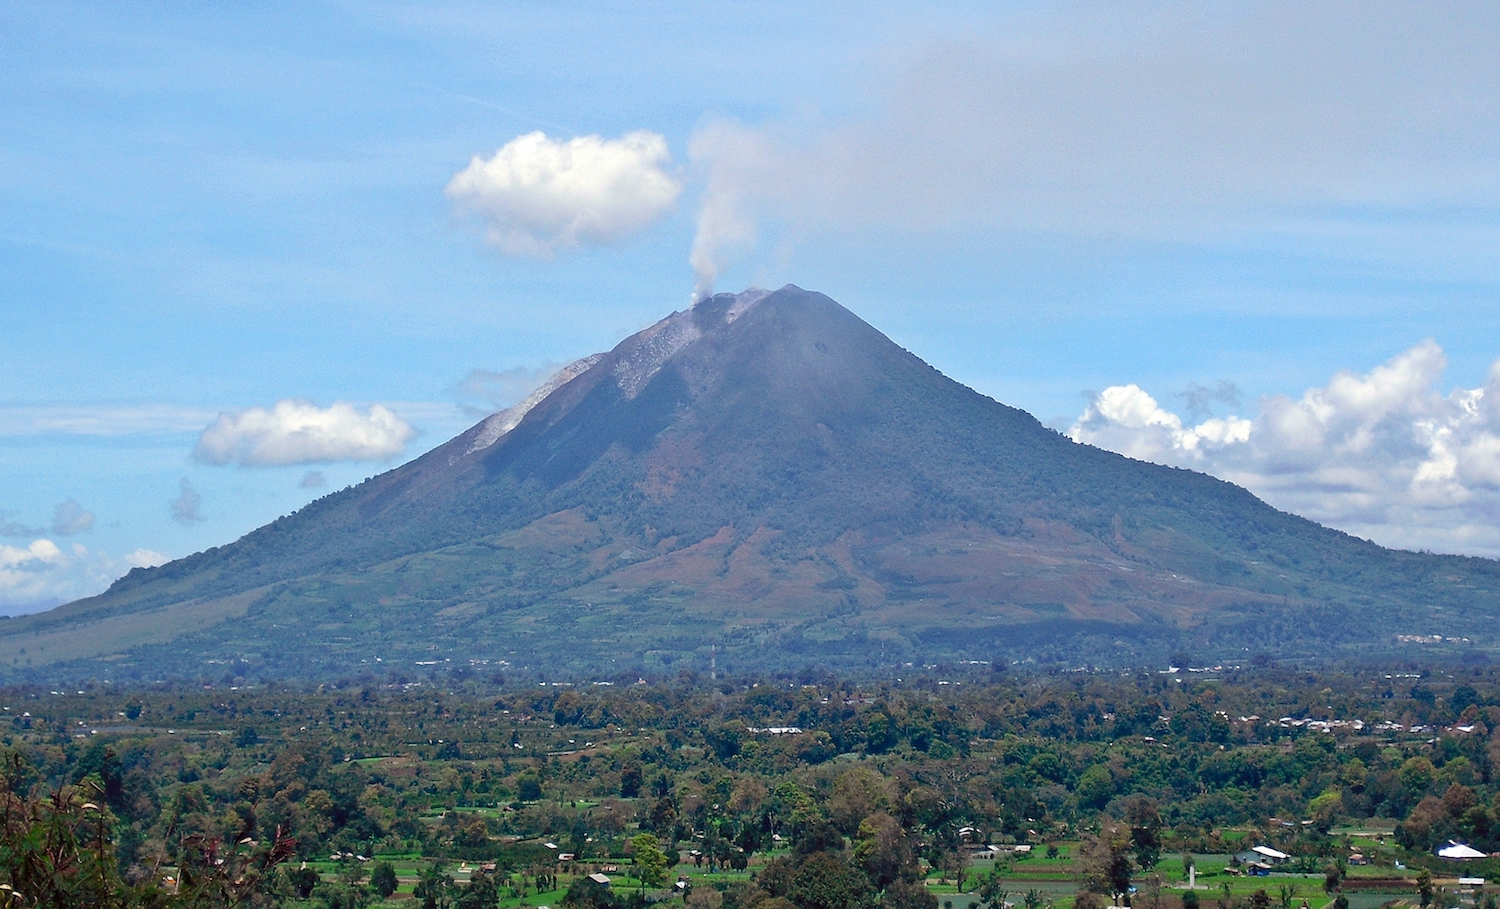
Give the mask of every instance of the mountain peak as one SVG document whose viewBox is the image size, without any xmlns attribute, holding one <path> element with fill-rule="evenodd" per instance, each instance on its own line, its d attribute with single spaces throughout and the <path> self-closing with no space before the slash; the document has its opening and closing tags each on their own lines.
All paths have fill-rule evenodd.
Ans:
<svg viewBox="0 0 1500 909">
<path fill-rule="evenodd" d="M 732 323 L 742 314 L 774 292 L 752 287 L 737 294 L 723 293 L 705 297 L 692 306 L 692 311 L 699 319 L 707 319 L 726 324 Z M 788 284 L 781 291 L 801 291 L 794 285 Z"/>
<path fill-rule="evenodd" d="M 708 332 L 730 325 L 757 304 L 774 294 L 806 294 L 799 287 L 789 284 L 775 292 L 753 287 L 739 293 L 723 293 L 702 298 L 687 311 L 675 312 L 624 340 L 611 351 L 596 353 L 572 362 L 555 373 L 520 403 L 493 414 L 473 430 L 465 455 L 489 448 L 518 426 L 528 413 L 561 388 L 602 363 L 627 399 L 633 399 L 670 358 Z"/>
<path fill-rule="evenodd" d="M 1500 566 L 1493 562 L 1389 551 L 1273 509 L 1232 484 L 1075 444 L 1030 417 L 950 380 L 823 294 L 788 287 L 714 295 L 562 370 L 522 402 L 408 464 L 318 501 L 229 545 L 127 576 L 102 596 L 0 625 L 0 674 L 62 659 L 86 675 L 198 671 L 205 661 L 248 666 L 267 676 L 331 675 L 384 665 L 497 663 L 598 674 L 694 666 L 712 648 L 729 668 L 864 667 L 914 661 L 1021 659 L 1137 663 L 1184 649 L 1227 656 L 1251 649 L 1321 657 L 1393 646 L 1399 633 L 1481 638 L 1500 617 Z"/>
</svg>

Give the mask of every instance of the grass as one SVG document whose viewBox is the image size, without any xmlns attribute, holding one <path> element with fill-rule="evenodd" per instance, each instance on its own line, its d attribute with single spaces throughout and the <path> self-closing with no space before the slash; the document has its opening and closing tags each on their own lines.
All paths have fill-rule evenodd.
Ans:
<svg viewBox="0 0 1500 909">
<path fill-rule="evenodd" d="M 951 902 L 954 909 L 969 909 L 978 900 L 974 892 L 992 867 L 997 869 L 1013 903 L 1028 889 L 1039 889 L 1054 909 L 1070 909 L 1081 878 L 1077 843 L 1062 844 L 1058 856 L 1048 859 L 1042 851 L 1021 859 L 970 862 L 965 882 L 967 888 L 961 893 L 955 885 L 930 879 L 927 887 L 938 897 L 940 908 Z M 1273 909 L 1281 909 L 1281 887 L 1292 887 L 1292 907 L 1299 907 L 1304 899 L 1310 909 L 1327 909 L 1333 898 L 1322 891 L 1322 873 L 1303 874 L 1288 871 L 1265 877 L 1229 874 L 1230 855 L 1194 855 L 1200 901 L 1206 909 L 1216 909 L 1227 885 L 1229 899 L 1244 907 L 1259 889 L 1270 895 Z M 1164 893 L 1176 896 L 1186 876 L 1181 855 L 1168 853 L 1152 870 L 1164 879 Z M 1404 902 L 1387 892 L 1360 892 L 1346 894 L 1352 909 L 1378 909 L 1387 904 Z M 1350 868 L 1351 877 L 1382 878 L 1407 876 L 1388 866 L 1370 865 Z M 1145 875 L 1137 874 L 1135 884 L 1141 888 Z"/>
<path fill-rule="evenodd" d="M 982 878 L 993 864 L 999 866 L 1011 901 L 1016 903 L 1027 890 L 1039 890 L 1051 909 L 1072 909 L 1079 882 L 1078 844 L 1066 843 L 1052 859 L 1041 852 L 1023 858 L 995 862 L 972 862 L 965 877 L 965 889 L 961 892 L 955 884 L 930 877 L 925 884 L 937 899 L 940 909 L 972 909 L 978 902 L 976 891 Z M 1264 878 L 1228 874 L 1229 855 L 1195 855 L 1201 902 L 1208 909 L 1215 909 L 1224 895 L 1243 907 L 1258 890 L 1266 890 L 1274 909 L 1281 909 L 1280 887 L 1291 886 L 1292 907 L 1299 907 L 1305 899 L 1309 909 L 1328 909 L 1333 899 L 1322 891 L 1322 874 L 1278 873 Z M 413 853 L 382 854 L 373 859 L 394 865 L 400 886 L 392 899 L 375 905 L 411 907 L 410 894 L 417 879 L 433 862 Z M 562 876 L 559 888 L 517 896 L 502 896 L 499 909 L 523 909 L 558 905 L 574 876 Z M 712 873 L 685 863 L 673 869 L 675 874 L 684 874 L 701 884 L 749 880 L 750 871 L 721 870 Z M 1180 896 L 1179 886 L 1184 877 L 1181 856 L 1169 853 L 1153 870 L 1165 880 L 1164 895 Z M 1408 900 L 1393 899 L 1391 893 L 1347 893 L 1351 909 L 1377 909 L 1393 904 L 1404 909 Z M 626 873 L 612 873 L 613 887 L 623 892 L 639 889 L 642 882 Z M 1390 876 L 1397 873 L 1388 868 L 1367 865 L 1359 870 L 1370 876 Z M 331 876 L 338 871 L 336 862 L 310 862 L 309 866 Z M 458 863 L 447 861 L 448 872 L 462 883 L 468 875 L 458 873 Z M 1142 886 L 1144 875 L 1137 875 L 1136 886 Z"/>
<path fill-rule="evenodd" d="M 560 888 L 519 897 L 505 897 L 500 900 L 499 905 L 503 909 L 514 909 L 514 907 L 533 906 L 552 906 L 557 904 L 566 893 L 566 888 Z"/>
</svg>

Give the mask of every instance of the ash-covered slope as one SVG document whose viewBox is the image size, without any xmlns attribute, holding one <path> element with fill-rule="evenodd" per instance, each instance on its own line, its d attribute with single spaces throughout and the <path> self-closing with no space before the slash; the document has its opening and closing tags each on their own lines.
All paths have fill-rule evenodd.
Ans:
<svg viewBox="0 0 1500 909">
<path fill-rule="evenodd" d="M 1183 649 L 1209 656 L 1252 650 L 1314 655 L 1392 647 L 1404 632 L 1485 638 L 1500 609 L 1500 573 L 1491 561 L 1392 552 L 1272 509 L 1241 489 L 1203 475 L 1138 462 L 1069 441 L 1028 416 L 949 380 L 825 296 L 792 288 L 713 297 L 565 370 L 535 395 L 407 465 L 313 504 L 230 545 L 125 577 L 106 593 L 0 629 L 0 668 L 98 673 L 198 672 L 206 661 L 282 676 L 488 661 L 602 673 L 705 663 L 711 649 L 722 666 L 848 665 L 1052 655 L 1072 661 L 1134 661 Z"/>
</svg>

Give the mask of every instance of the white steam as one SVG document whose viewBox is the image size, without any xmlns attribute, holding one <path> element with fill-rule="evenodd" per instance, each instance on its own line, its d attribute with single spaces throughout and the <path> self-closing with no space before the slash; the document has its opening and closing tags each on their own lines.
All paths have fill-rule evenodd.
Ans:
<svg viewBox="0 0 1500 909">
<path fill-rule="evenodd" d="M 767 172 L 780 157 L 771 150 L 766 135 L 730 121 L 713 121 L 700 128 L 690 141 L 689 158 L 704 173 L 706 182 L 701 201 L 690 259 L 695 276 L 694 301 L 712 295 L 715 283 L 730 262 L 754 249 L 759 226 L 750 205 L 758 195 L 765 192 L 764 182 L 775 177 Z M 762 183 L 760 190 L 752 188 Z"/>
<path fill-rule="evenodd" d="M 1326 231 L 1361 205 L 1425 211 L 1444 205 L 1493 206 L 1500 197 L 1500 68 L 1493 65 L 1500 7 L 1337 2 L 1326 4 L 1264 3 L 1227 13 L 1184 16 L 1171 5 L 1053 5 L 977 18 L 963 36 L 903 42 L 867 64 L 864 83 L 882 88 L 834 116 L 794 116 L 747 124 L 709 117 L 690 140 L 689 156 L 705 190 L 691 259 L 700 292 L 755 244 L 757 233 L 792 241 L 818 236 L 1026 235 L 1199 240 L 1209 231 Z"/>
</svg>

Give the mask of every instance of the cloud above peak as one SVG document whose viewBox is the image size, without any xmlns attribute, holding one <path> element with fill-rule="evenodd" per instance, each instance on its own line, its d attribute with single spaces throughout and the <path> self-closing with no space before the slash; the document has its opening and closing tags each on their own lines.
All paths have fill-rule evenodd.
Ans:
<svg viewBox="0 0 1500 909">
<path fill-rule="evenodd" d="M 283 399 L 269 409 L 257 407 L 222 414 L 200 435 L 193 457 L 201 463 L 220 465 L 233 463 L 242 466 L 278 466 L 345 461 L 386 461 L 403 454 L 407 443 L 415 436 L 415 430 L 388 408 L 376 404 L 362 412 L 349 403 L 337 402 L 325 409 L 303 399 Z"/>
<path fill-rule="evenodd" d="M 1298 397 L 1274 394 L 1259 401 L 1255 418 L 1210 416 L 1192 427 L 1135 384 L 1113 386 L 1098 394 L 1068 433 L 1070 438 L 1144 460 L 1201 470 L 1244 486 L 1277 507 L 1395 547 L 1500 556 L 1500 361 L 1492 367 L 1483 386 L 1442 393 L 1438 387 L 1448 360 L 1438 343 L 1427 339 L 1364 373 L 1342 370 L 1321 386 L 1307 389 Z"/>
<path fill-rule="evenodd" d="M 614 140 L 592 135 L 557 141 L 538 131 L 520 136 L 501 147 L 488 159 L 477 156 L 451 179 L 445 192 L 459 209 L 477 216 L 483 222 L 487 243 L 506 255 L 550 257 L 560 251 L 586 245 L 619 243 L 649 226 L 671 210 L 683 188 L 679 179 L 667 170 L 671 160 L 665 137 L 647 130 L 637 130 Z"/>
</svg>

